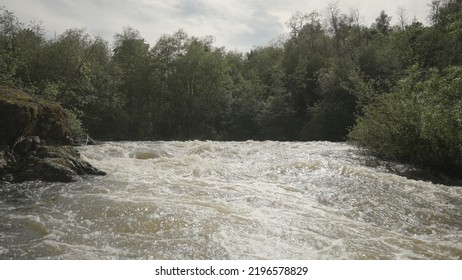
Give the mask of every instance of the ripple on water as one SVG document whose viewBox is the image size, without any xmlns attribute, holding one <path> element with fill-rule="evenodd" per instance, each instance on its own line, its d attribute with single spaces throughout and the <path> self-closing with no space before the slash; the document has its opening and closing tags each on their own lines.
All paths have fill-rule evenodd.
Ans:
<svg viewBox="0 0 462 280">
<path fill-rule="evenodd" d="M 107 176 L 86 179 L 72 184 L 27 183 L 16 185 L 6 184 L 0 185 L 0 259 L 37 259 L 41 258 L 62 259 L 462 259 L 462 188 L 409 179 L 380 164 L 364 164 L 371 161 L 346 143 L 312 142 L 212 142 L 190 141 L 186 142 L 111 142 L 80 148 L 81 154 L 95 166 L 108 172 Z"/>
</svg>

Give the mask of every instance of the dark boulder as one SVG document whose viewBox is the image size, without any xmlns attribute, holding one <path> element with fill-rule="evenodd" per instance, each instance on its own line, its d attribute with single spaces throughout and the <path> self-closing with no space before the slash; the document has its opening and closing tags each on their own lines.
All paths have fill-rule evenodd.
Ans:
<svg viewBox="0 0 462 280">
<path fill-rule="evenodd" d="M 63 108 L 58 104 L 42 100 L 28 95 L 22 91 L 0 86 L 0 180 L 15 182 L 31 181 L 35 180 L 69 182 L 77 180 L 80 175 L 105 175 L 105 173 L 95 168 L 80 158 L 79 152 L 71 146 L 57 146 L 72 144 L 68 128 L 68 118 Z"/>
<path fill-rule="evenodd" d="M 32 137 L 23 139 L 17 143 L 15 148 L 20 147 L 11 153 L 6 150 L 1 151 L 0 156 L 0 179 L 15 182 L 31 181 L 36 180 L 59 182 L 70 182 L 78 180 L 80 175 L 105 175 L 106 173 L 95 168 L 85 161 L 80 158 L 80 154 L 74 147 L 68 146 L 40 146 L 38 137 Z"/>
<path fill-rule="evenodd" d="M 0 86 L 0 144 L 8 145 L 11 147 L 22 137 L 33 136 L 37 136 L 49 145 L 66 145 L 73 144 L 67 127 L 67 116 L 64 110 L 59 104 L 42 100 L 31 96 L 20 90 L 9 88 L 11 87 Z"/>
</svg>

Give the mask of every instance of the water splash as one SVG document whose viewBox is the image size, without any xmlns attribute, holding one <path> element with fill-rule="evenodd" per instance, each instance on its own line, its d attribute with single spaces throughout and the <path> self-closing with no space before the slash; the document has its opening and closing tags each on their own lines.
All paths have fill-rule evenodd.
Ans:
<svg viewBox="0 0 462 280">
<path fill-rule="evenodd" d="M 386 168 L 363 164 L 369 160 L 348 144 L 321 142 L 296 143 L 276 142 L 192 142 L 112 142 L 80 148 L 83 157 L 110 175 L 103 177 L 92 177 L 70 184 L 27 183 L 1 186 L 0 213 L 0 259 L 281 259 L 462 259 L 462 188 L 445 186 L 411 179 L 392 173 Z"/>
</svg>

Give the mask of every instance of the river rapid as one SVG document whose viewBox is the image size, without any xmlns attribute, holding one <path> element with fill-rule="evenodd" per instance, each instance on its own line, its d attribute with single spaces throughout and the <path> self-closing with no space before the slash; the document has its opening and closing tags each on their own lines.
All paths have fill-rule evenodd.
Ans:
<svg viewBox="0 0 462 280">
<path fill-rule="evenodd" d="M 19 184 L 0 183 L 0 259 L 462 259 L 462 186 L 449 186 L 411 179 L 390 172 L 390 167 L 362 154 L 351 145 L 344 143 L 314 142 L 189 142 L 111 142 L 79 148 L 83 158 L 109 174 L 103 177 L 89 177 L 74 183 L 54 183 L 30 182 Z M 392 169 L 401 170 L 409 167 L 394 164 Z"/>
</svg>

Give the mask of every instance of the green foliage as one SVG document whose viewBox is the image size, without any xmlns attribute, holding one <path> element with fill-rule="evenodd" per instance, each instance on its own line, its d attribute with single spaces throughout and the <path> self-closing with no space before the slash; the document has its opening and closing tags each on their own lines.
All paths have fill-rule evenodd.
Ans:
<svg viewBox="0 0 462 280">
<path fill-rule="evenodd" d="M 12 85 L 18 82 L 15 78 L 16 69 L 19 67 L 19 62 L 17 57 L 14 53 L 14 46 L 13 41 L 16 34 L 21 27 L 21 25 L 16 18 L 13 13 L 7 10 L 3 7 L 0 7 L 0 83 Z"/>
<path fill-rule="evenodd" d="M 388 35 L 388 34 L 390 30 L 390 25 L 391 17 L 390 17 L 382 10 L 380 13 L 379 17 L 376 18 L 374 26 L 377 31 L 381 34 L 384 35 Z"/>
<path fill-rule="evenodd" d="M 74 111 L 66 109 L 65 112 L 66 112 L 67 120 L 67 127 L 71 138 L 78 143 L 80 142 L 85 143 L 85 142 L 87 138 L 88 134 L 86 130 L 83 126 L 78 116 L 79 112 Z"/>
<path fill-rule="evenodd" d="M 419 63 L 425 67 L 436 67 L 440 69 L 444 68 L 450 65 L 458 65 L 462 64 L 462 4 L 461 0 L 448 0 L 442 1 L 432 1 L 432 11 L 430 17 L 433 23 L 432 27 L 426 28 L 422 28 L 421 35 L 416 38 L 414 46 L 415 54 L 418 58 Z"/>
<path fill-rule="evenodd" d="M 367 108 L 364 116 L 358 118 L 357 124 L 350 134 L 350 138 L 362 146 L 367 147 L 375 154 L 382 157 L 410 162 L 420 165 L 433 167 L 456 172 L 462 172 L 462 78 L 462 66 L 446 68 L 443 72 L 433 69 L 426 71 L 414 67 L 407 76 L 400 83 L 395 91 L 380 98 L 379 102 L 372 104 Z"/>
<path fill-rule="evenodd" d="M 389 84 L 372 87 L 380 94 L 364 107 L 364 115 L 358 116 L 356 124 L 349 136 L 361 146 L 366 148 L 372 153 L 379 156 L 458 173 L 462 171 L 462 120 L 461 116 L 462 100 L 462 69 L 461 21 L 462 1 L 447 0 L 449 1 L 433 1 L 431 17 L 433 25 L 427 28 L 416 21 L 400 32 L 389 35 L 385 42 L 392 43 L 387 60 L 396 66 L 386 71 L 370 71 L 374 68 L 361 67 L 366 73 L 384 73 L 371 77 L 376 78 L 381 76 Z M 374 60 L 366 58 L 367 64 Z M 401 65 L 392 61 L 402 61 Z M 373 49 L 380 52 L 380 48 Z M 409 67 L 412 62 L 415 66 Z"/>
<path fill-rule="evenodd" d="M 68 110 L 75 137 L 85 137 L 86 131 L 98 139 L 131 140 L 150 139 L 313 140 L 344 141 L 353 126 L 350 137 L 377 155 L 422 164 L 429 162 L 435 167 L 460 170 L 462 106 L 460 99 L 460 82 L 462 59 L 462 2 L 458 0 L 431 1 L 430 27 L 414 20 L 408 25 L 405 11 L 399 10 L 399 26 L 392 26 L 390 17 L 382 10 L 371 26 L 362 26 L 358 10 L 344 15 L 335 3 L 328 6 L 328 18 L 322 19 L 319 13 L 295 13 L 287 23 L 290 33 L 276 44 L 257 48 L 245 54 L 227 51 L 214 46 L 212 37 L 196 38 L 181 30 L 163 36 L 150 47 L 137 30 L 128 27 L 114 36 L 113 49 L 103 39 L 89 35 L 84 29 L 70 29 L 50 40 L 44 36 L 43 28 L 37 25 L 25 26 L 10 11 L 0 8 L 0 83 L 21 87 L 43 98 L 58 102 Z"/>
<path fill-rule="evenodd" d="M 153 97 L 156 104 L 161 105 L 155 112 L 154 129 L 159 137 L 214 139 L 218 138 L 224 131 L 224 124 L 227 120 L 231 106 L 231 87 L 230 68 L 226 59 L 226 54 L 223 49 L 212 47 L 212 37 L 198 38 L 188 36 L 184 31 L 180 30 L 172 35 L 164 35 L 151 50 L 153 66 L 154 87 L 157 92 Z"/>
<path fill-rule="evenodd" d="M 330 66 L 322 69 L 318 75 L 318 80 L 320 96 L 318 103 L 310 107 L 308 111 L 310 117 L 301 131 L 301 136 L 303 140 L 317 140 L 344 141 L 349 127 L 354 124 L 354 113 L 356 109 L 356 97 L 348 91 L 346 84 L 350 83 L 349 71 L 351 70 L 351 65 L 343 63 L 335 59 L 330 62 Z"/>
</svg>

